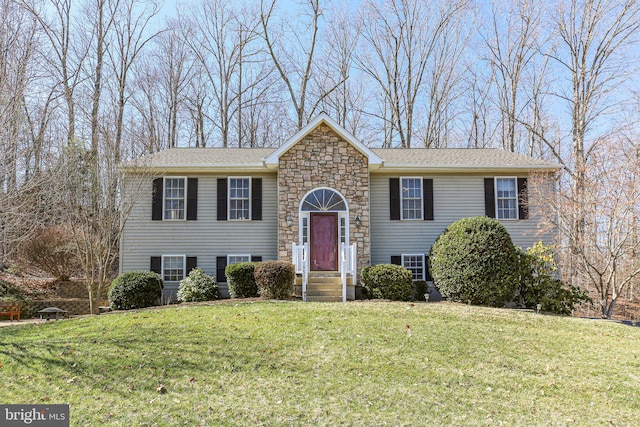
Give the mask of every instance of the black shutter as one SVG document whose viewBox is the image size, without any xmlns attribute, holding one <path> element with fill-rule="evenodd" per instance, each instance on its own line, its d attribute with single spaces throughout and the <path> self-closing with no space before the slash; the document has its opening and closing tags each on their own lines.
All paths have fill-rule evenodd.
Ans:
<svg viewBox="0 0 640 427">
<path fill-rule="evenodd" d="M 402 257 L 400 256 L 391 256 L 391 264 L 398 265 L 402 265 Z"/>
<path fill-rule="evenodd" d="M 152 220 L 162 220 L 163 214 L 162 210 L 163 208 L 163 178 L 156 178 L 153 180 L 152 195 Z"/>
<path fill-rule="evenodd" d="M 400 220 L 400 178 L 389 178 L 389 190 L 390 216 L 390 220 Z"/>
<path fill-rule="evenodd" d="M 262 256 L 254 256 L 252 255 L 251 257 L 251 261 L 254 262 L 261 262 L 262 260 Z"/>
<path fill-rule="evenodd" d="M 187 178 L 187 211 L 186 220 L 197 220 L 197 210 L 198 188 L 198 178 Z"/>
<path fill-rule="evenodd" d="M 150 259 L 150 271 L 162 275 L 161 268 L 162 258 L 158 256 L 152 256 Z"/>
<path fill-rule="evenodd" d="M 527 178 L 517 178 L 518 192 L 518 199 L 519 219 L 529 219 L 528 199 Z"/>
<path fill-rule="evenodd" d="M 262 178 L 252 178 L 251 183 L 251 192 L 252 196 L 251 203 L 251 220 L 262 220 Z"/>
<path fill-rule="evenodd" d="M 185 277 L 195 268 L 197 267 L 197 257 L 186 257 L 186 266 Z"/>
<path fill-rule="evenodd" d="M 494 182 L 494 178 L 485 178 L 484 181 L 485 203 L 485 213 L 487 217 L 494 218 L 496 217 L 495 212 L 495 203 Z"/>
<path fill-rule="evenodd" d="M 217 181 L 217 220 L 222 221 L 227 220 L 227 178 L 219 178 Z"/>
<path fill-rule="evenodd" d="M 227 265 L 227 257 L 225 256 L 220 256 L 216 257 L 216 281 L 220 283 L 221 282 L 227 282 L 227 280 L 225 274 L 225 269 Z"/>
<path fill-rule="evenodd" d="M 428 281 L 433 281 L 433 279 L 431 275 L 429 259 L 429 256 L 425 254 L 425 267 L 424 265 L 425 271 L 425 280 Z"/>
<path fill-rule="evenodd" d="M 433 186 L 433 179 L 423 179 L 423 205 L 424 213 L 423 211 L 424 220 L 434 220 L 434 209 Z"/>
</svg>

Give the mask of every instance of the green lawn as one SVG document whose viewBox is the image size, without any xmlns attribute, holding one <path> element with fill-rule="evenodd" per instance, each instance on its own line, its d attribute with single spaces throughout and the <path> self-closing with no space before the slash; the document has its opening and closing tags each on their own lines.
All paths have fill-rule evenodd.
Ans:
<svg viewBox="0 0 640 427">
<path fill-rule="evenodd" d="M 346 303 L 259 302 L 227 303 L 204 306 L 180 306 L 0 329 L 0 403 L 71 403 L 71 425 L 314 425 L 600 425 L 633 426 L 640 420 L 640 329 L 609 322 L 537 315 L 530 313 L 446 304 L 362 302 Z M 156 391 L 163 384 L 167 393 Z"/>
</svg>

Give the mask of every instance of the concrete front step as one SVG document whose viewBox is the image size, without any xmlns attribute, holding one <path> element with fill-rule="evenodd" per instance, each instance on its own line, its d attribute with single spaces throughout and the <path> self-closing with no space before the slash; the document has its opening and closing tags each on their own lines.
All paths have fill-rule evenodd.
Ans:
<svg viewBox="0 0 640 427">
<path fill-rule="evenodd" d="M 310 271 L 309 273 L 309 277 L 339 277 L 341 276 L 339 271 Z"/>
<path fill-rule="evenodd" d="M 311 284 L 323 285 L 324 284 L 337 284 L 341 286 L 342 282 L 342 280 L 340 276 L 336 277 L 321 277 L 309 276 L 308 281 L 308 285 Z"/>
<path fill-rule="evenodd" d="M 307 292 L 311 289 L 330 290 L 338 290 L 342 289 L 342 282 L 325 283 L 309 282 L 307 285 Z"/>
<path fill-rule="evenodd" d="M 316 289 L 312 290 L 308 290 L 307 293 L 307 297 L 323 296 L 327 296 L 342 297 L 342 293 L 341 290 L 319 290 Z"/>
<path fill-rule="evenodd" d="M 324 302 L 342 302 L 342 279 L 340 273 L 336 272 L 310 272 L 307 285 L 306 296 L 307 301 Z M 301 295 L 302 287 L 302 278 L 298 276 L 295 290 L 297 295 Z M 352 278 L 347 278 L 347 285 L 352 287 L 353 282 Z"/>
</svg>

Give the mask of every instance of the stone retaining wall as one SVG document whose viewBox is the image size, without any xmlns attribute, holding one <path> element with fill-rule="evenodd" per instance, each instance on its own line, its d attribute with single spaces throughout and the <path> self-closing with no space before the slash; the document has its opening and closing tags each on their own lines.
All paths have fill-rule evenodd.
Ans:
<svg viewBox="0 0 640 427">
<path fill-rule="evenodd" d="M 84 281 L 66 281 L 62 282 L 58 282 L 55 289 L 55 292 L 57 296 L 63 299 L 88 299 L 88 291 L 86 285 Z M 107 299 L 108 288 L 102 290 L 101 299 Z"/>
<path fill-rule="evenodd" d="M 38 317 L 38 311 L 48 307 L 56 307 L 61 309 L 67 311 L 69 315 L 79 315 L 90 314 L 90 306 L 88 296 L 88 292 L 84 281 L 65 281 L 63 282 L 58 282 L 55 287 L 55 296 L 40 300 L 33 300 L 22 304 L 21 314 L 21 318 L 25 318 Z M 108 289 L 104 289 L 100 298 L 99 305 L 108 305 L 108 299 L 107 297 Z"/>
</svg>

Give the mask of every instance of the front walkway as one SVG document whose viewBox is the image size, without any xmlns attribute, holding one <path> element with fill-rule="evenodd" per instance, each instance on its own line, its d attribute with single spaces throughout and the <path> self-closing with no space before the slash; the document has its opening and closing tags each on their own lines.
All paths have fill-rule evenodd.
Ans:
<svg viewBox="0 0 640 427">
<path fill-rule="evenodd" d="M 38 318 L 22 319 L 19 321 L 14 320 L 12 321 L 8 319 L 4 318 L 0 319 L 0 327 L 17 326 L 29 324 L 36 324 L 45 321 L 41 321 Z"/>
</svg>

